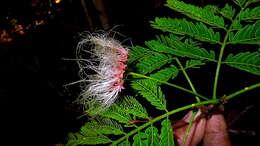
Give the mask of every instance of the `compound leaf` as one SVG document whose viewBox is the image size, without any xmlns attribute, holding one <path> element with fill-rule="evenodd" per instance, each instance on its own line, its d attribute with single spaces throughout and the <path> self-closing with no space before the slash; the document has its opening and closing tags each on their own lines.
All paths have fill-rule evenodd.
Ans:
<svg viewBox="0 0 260 146">
<path fill-rule="evenodd" d="M 255 24 L 251 25 L 249 24 L 247 25 L 237 32 L 236 33 L 235 35 L 231 34 L 229 38 L 230 42 L 228 43 L 235 44 L 256 44 L 260 45 L 260 20 L 257 20 Z"/>
<path fill-rule="evenodd" d="M 148 139 L 147 137 L 149 146 L 158 146 L 159 144 L 159 139 L 158 141 L 159 137 L 158 130 L 156 127 L 152 126 L 151 126 L 145 130 L 146 135 L 147 133 Z"/>
<path fill-rule="evenodd" d="M 204 41 L 212 43 L 220 43 L 219 40 L 220 40 L 220 36 L 219 32 L 217 32 L 215 33 L 212 28 L 209 28 L 204 24 L 200 22 L 201 23 L 195 23 L 188 21 L 185 19 L 181 19 L 163 18 L 156 18 L 154 19 L 156 20 L 151 22 L 151 26 L 157 29 L 159 29 L 165 32 L 169 32 L 180 35 L 189 35 L 194 38 L 198 40 Z"/>
<path fill-rule="evenodd" d="M 157 86 L 156 82 L 148 79 L 143 79 L 145 80 L 139 80 L 133 81 L 131 85 L 133 89 L 137 90 L 139 94 L 140 94 L 145 98 L 153 105 L 158 109 L 161 110 L 166 110 L 166 102 L 165 97 L 161 90 L 161 88 Z"/>
<path fill-rule="evenodd" d="M 144 74 L 150 73 L 155 70 L 160 68 L 165 65 L 165 64 L 171 60 L 173 59 L 171 58 L 170 58 L 161 53 L 154 52 L 153 54 L 149 55 L 150 56 L 143 59 L 143 60 L 136 64 L 137 69 L 139 73 Z"/>
<path fill-rule="evenodd" d="M 163 120 L 161 124 L 162 125 L 160 137 L 160 145 L 163 146 L 174 146 L 175 144 L 174 145 L 173 133 L 171 123 L 169 119 L 168 118 L 164 120 Z"/>
<path fill-rule="evenodd" d="M 134 142 L 133 141 L 133 146 L 148 146 L 148 139 L 147 141 L 148 135 L 146 133 L 140 132 L 136 134 L 135 134 L 133 138 Z"/>
<path fill-rule="evenodd" d="M 204 48 L 196 47 L 191 45 L 187 43 L 184 43 L 177 39 L 174 35 L 170 35 L 170 37 L 165 37 L 166 41 L 167 41 L 168 45 L 165 45 L 161 43 L 157 40 L 154 40 L 146 42 L 146 45 L 150 48 L 155 51 L 159 51 L 160 52 L 173 54 L 177 56 L 184 57 L 188 57 L 194 59 L 206 60 L 215 61 L 215 55 L 214 51 L 207 52 Z"/>
<path fill-rule="evenodd" d="M 154 78 L 161 81 L 167 81 L 171 78 L 173 79 L 177 76 L 179 71 L 177 67 L 173 65 L 171 65 L 171 66 L 158 71 L 158 72 L 155 73 L 150 75 L 150 77 Z M 161 83 L 157 82 L 158 85 L 161 85 Z"/>
<path fill-rule="evenodd" d="M 260 19 L 260 6 L 256 7 L 251 10 L 248 8 L 244 10 L 239 13 L 239 19 L 242 20 L 247 21 L 256 19 Z"/>
<path fill-rule="evenodd" d="M 224 20 L 222 17 L 215 15 L 213 11 L 212 11 L 207 8 L 201 8 L 193 5 L 187 4 L 183 2 L 176 0 L 167 0 L 167 2 L 166 6 L 187 16 L 198 21 L 201 21 L 205 23 L 216 27 L 223 28 L 224 28 Z"/>
<path fill-rule="evenodd" d="M 125 96 L 123 100 L 124 101 L 120 101 L 120 107 L 121 107 L 123 111 L 124 109 L 126 113 L 131 114 L 138 117 L 146 119 L 150 119 L 149 118 L 148 114 L 146 110 L 134 97 L 130 96 Z"/>
<path fill-rule="evenodd" d="M 116 105 L 111 106 L 105 111 L 100 113 L 101 116 L 117 120 L 118 121 L 121 123 L 126 123 L 126 124 L 130 121 L 132 120 L 131 116 L 127 113 L 119 106 L 115 104 Z"/>
<path fill-rule="evenodd" d="M 229 54 L 224 63 L 225 63 L 230 66 L 235 68 L 249 72 L 253 74 L 260 75 L 260 53 L 258 52 L 252 52 L 254 53 L 248 52 L 243 52 L 245 53 L 240 53 L 234 56 L 233 54 Z"/>
</svg>

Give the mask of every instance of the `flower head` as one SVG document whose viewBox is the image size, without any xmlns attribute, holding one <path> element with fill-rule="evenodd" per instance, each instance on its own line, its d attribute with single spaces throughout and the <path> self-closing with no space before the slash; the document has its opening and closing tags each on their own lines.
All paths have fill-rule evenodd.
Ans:
<svg viewBox="0 0 260 146">
<path fill-rule="evenodd" d="M 100 104 L 103 107 L 107 107 L 111 105 L 115 100 L 122 89 L 124 89 L 123 84 L 123 75 L 127 66 L 126 64 L 128 56 L 129 56 L 128 52 L 128 48 L 123 47 L 119 42 L 111 38 L 106 35 L 88 35 L 78 43 L 77 50 L 78 63 L 80 68 L 80 75 L 84 83 L 83 90 L 81 94 L 85 103 L 89 101 Z M 84 59 L 89 57 L 91 59 Z"/>
</svg>

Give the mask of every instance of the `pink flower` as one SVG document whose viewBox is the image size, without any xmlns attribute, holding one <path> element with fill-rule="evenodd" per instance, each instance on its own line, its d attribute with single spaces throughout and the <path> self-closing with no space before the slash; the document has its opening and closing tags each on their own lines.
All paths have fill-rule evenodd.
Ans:
<svg viewBox="0 0 260 146">
<path fill-rule="evenodd" d="M 84 102 L 89 102 L 89 101 L 100 104 L 101 106 L 106 107 L 110 106 L 114 102 L 118 95 L 121 90 L 124 89 L 123 84 L 123 75 L 127 66 L 126 64 L 128 56 L 129 56 L 128 52 L 128 48 L 123 47 L 120 43 L 112 38 L 108 37 L 105 35 L 89 35 L 80 41 L 77 47 L 77 52 L 78 62 L 80 69 L 80 75 L 85 85 L 81 94 Z M 92 59 L 85 59 L 88 55 Z M 94 71 L 94 74 L 89 72 Z"/>
</svg>

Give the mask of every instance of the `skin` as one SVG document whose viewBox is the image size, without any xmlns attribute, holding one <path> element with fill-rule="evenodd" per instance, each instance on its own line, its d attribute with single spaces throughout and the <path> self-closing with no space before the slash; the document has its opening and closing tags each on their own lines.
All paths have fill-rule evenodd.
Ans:
<svg viewBox="0 0 260 146">
<path fill-rule="evenodd" d="M 227 130 L 227 125 L 224 118 L 223 114 L 219 112 L 214 112 L 213 110 L 213 114 L 208 118 L 205 118 L 205 117 L 202 113 L 200 109 L 194 119 L 184 146 L 195 146 L 199 144 L 201 142 L 203 142 L 203 146 L 229 146 L 233 145 L 231 144 Z M 176 145 L 178 146 L 182 145 L 182 144 L 188 124 L 192 116 L 192 111 L 189 111 L 183 118 L 183 119 L 175 123 L 173 127 L 174 134 L 176 141 Z M 216 110 L 223 110 L 223 106 L 219 106 Z M 213 108 L 213 105 L 210 105 L 209 108 Z"/>
</svg>

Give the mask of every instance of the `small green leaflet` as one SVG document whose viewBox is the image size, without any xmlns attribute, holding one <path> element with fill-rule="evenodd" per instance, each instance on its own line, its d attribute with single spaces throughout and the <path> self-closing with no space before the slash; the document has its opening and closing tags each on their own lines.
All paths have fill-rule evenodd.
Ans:
<svg viewBox="0 0 260 146">
<path fill-rule="evenodd" d="M 134 97 L 130 96 L 126 96 L 122 99 L 124 100 L 119 102 L 120 106 L 126 113 L 131 114 L 138 117 L 146 119 L 149 119 L 149 117 L 146 110 Z"/>
<path fill-rule="evenodd" d="M 229 42 L 227 43 L 232 44 L 256 44 L 260 45 L 260 20 L 257 20 L 255 24 L 251 25 L 249 24 L 244 27 L 240 30 L 234 35 L 233 32 L 230 33 Z"/>
<path fill-rule="evenodd" d="M 133 146 L 148 146 L 148 140 L 147 139 L 148 135 L 146 133 L 140 132 L 136 134 L 135 134 L 133 138 L 134 141 Z"/>
<path fill-rule="evenodd" d="M 173 59 L 171 58 L 170 58 L 161 53 L 154 52 L 151 56 L 144 59 L 140 62 L 136 64 L 137 69 L 139 73 L 144 74 L 150 73 L 155 70 L 160 68 L 170 61 L 171 60 Z"/>
<path fill-rule="evenodd" d="M 202 8 L 188 4 L 185 3 L 177 0 L 167 0 L 167 2 L 166 6 L 187 16 L 198 21 L 201 21 L 205 23 L 216 27 L 223 28 L 224 28 L 224 19 L 221 17 L 213 14 L 215 13 L 211 11 L 211 10 L 203 8 Z"/>
<path fill-rule="evenodd" d="M 224 63 L 226 63 L 228 65 L 236 68 L 242 70 L 249 72 L 253 74 L 260 75 L 260 52 L 252 52 L 254 53 L 248 52 L 243 52 L 245 53 L 240 53 L 234 56 L 233 54 L 229 54 Z"/>
<path fill-rule="evenodd" d="M 256 7 L 251 10 L 248 8 L 243 11 L 242 10 L 239 14 L 239 19 L 242 20 L 247 21 L 256 19 L 260 19 L 260 6 L 259 6 L 257 7 Z"/>
<path fill-rule="evenodd" d="M 145 98 L 153 105 L 158 109 L 161 110 L 166 110 L 166 101 L 165 96 L 162 92 L 160 87 L 157 86 L 156 82 L 148 79 L 143 79 L 141 80 L 136 80 L 131 83 L 132 88 L 138 91 L 138 93 L 142 95 Z"/>
<path fill-rule="evenodd" d="M 168 45 L 165 45 L 161 43 L 157 40 L 154 40 L 146 42 L 146 45 L 151 49 L 155 51 L 166 53 L 175 54 L 173 55 L 184 57 L 188 57 L 194 59 L 207 60 L 214 61 L 215 59 L 215 54 L 213 50 L 210 50 L 210 52 L 207 52 L 207 50 L 203 48 L 197 47 L 195 47 L 186 43 L 184 43 L 177 39 L 174 35 L 170 35 L 170 37 L 165 37 L 166 42 L 167 40 Z"/>
<path fill-rule="evenodd" d="M 149 146 L 158 146 L 159 144 L 159 138 L 158 129 L 156 127 L 152 126 L 151 126 L 145 130 L 146 135 L 147 133 L 148 139 L 147 137 L 148 141 Z"/>
<path fill-rule="evenodd" d="M 128 64 L 130 64 L 136 61 L 140 61 L 144 59 L 145 57 L 150 56 L 151 52 L 149 49 L 139 46 L 136 46 L 132 47 L 129 51 L 130 57 L 128 59 Z"/>
<path fill-rule="evenodd" d="M 70 146 L 86 145 L 90 145 L 105 144 L 113 142 L 107 137 L 103 135 L 94 135 L 88 136 L 80 134 L 82 133 L 78 133 L 72 134 L 70 132 L 69 137 L 69 139 L 67 144 L 65 145 Z"/>
<path fill-rule="evenodd" d="M 185 69 L 190 68 L 199 68 L 200 65 L 205 65 L 205 62 L 204 62 L 200 60 L 196 60 L 190 59 L 192 60 L 187 60 L 186 62 Z"/>
<path fill-rule="evenodd" d="M 187 19 L 183 19 L 161 18 L 156 18 L 154 19 L 156 20 L 151 22 L 151 26 L 154 28 L 159 29 L 165 32 L 168 32 L 173 33 L 179 35 L 189 35 L 194 38 L 198 40 L 205 41 L 211 43 L 220 43 L 220 36 L 219 32 L 217 32 L 215 33 L 212 28 L 208 28 L 205 24 L 201 23 L 195 23 L 185 20 Z"/>
<path fill-rule="evenodd" d="M 235 13 L 235 9 L 231 8 L 233 7 L 231 6 L 227 4 L 226 3 L 225 7 L 220 10 L 220 14 L 229 19 L 232 20 L 233 17 Z"/>
<path fill-rule="evenodd" d="M 162 125 L 160 139 L 160 145 L 163 146 L 174 146 L 175 144 L 174 145 L 173 133 L 171 123 L 169 119 L 168 118 L 164 120 L 163 120 L 161 124 Z"/>
<path fill-rule="evenodd" d="M 128 114 L 117 105 L 112 105 L 114 106 L 111 106 L 105 111 L 99 114 L 101 115 L 101 116 L 114 119 L 120 122 L 121 123 L 126 123 L 126 124 L 130 121 L 132 120 L 131 116 Z"/>
<path fill-rule="evenodd" d="M 157 79 L 161 81 L 167 81 L 171 78 L 173 79 L 178 75 L 179 71 L 177 67 L 173 65 L 171 65 L 171 66 L 158 71 L 158 72 L 155 73 L 150 75 L 150 77 Z M 157 82 L 156 81 L 157 85 L 161 85 L 163 83 Z"/>
</svg>

